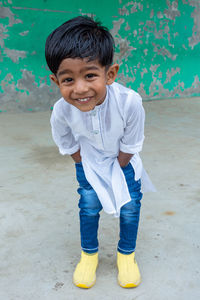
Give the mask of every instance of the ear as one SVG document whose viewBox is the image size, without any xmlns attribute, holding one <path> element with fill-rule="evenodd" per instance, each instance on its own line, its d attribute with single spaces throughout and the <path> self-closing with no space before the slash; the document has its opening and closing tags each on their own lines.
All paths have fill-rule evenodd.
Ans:
<svg viewBox="0 0 200 300">
<path fill-rule="evenodd" d="M 115 80 L 117 76 L 117 74 L 119 70 L 119 65 L 115 63 L 116 64 L 111 65 L 107 71 L 106 74 L 107 79 L 106 82 L 107 85 L 111 85 Z"/>
<path fill-rule="evenodd" d="M 52 74 L 51 73 L 50 78 L 59 88 L 59 82 L 57 78 L 54 74 Z"/>
</svg>

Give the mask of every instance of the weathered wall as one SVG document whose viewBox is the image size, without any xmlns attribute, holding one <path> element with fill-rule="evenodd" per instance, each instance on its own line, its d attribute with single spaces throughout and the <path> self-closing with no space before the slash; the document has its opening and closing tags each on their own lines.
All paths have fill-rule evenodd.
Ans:
<svg viewBox="0 0 200 300">
<path fill-rule="evenodd" d="M 76 0 L 72 1 L 54 0 L 7 0 L 0 3 L 0 63 L 1 67 L 0 72 L 1 81 L 0 90 L 0 111 L 35 111 L 49 109 L 59 96 L 59 92 L 49 80 L 49 74 L 44 57 L 44 46 L 46 37 L 53 29 L 67 20 L 78 15 L 91 15 L 101 20 L 103 24 L 110 29 L 115 39 L 117 48 L 115 59 L 120 65 L 120 73 L 117 80 L 138 91 L 142 96 L 144 100 L 175 97 L 194 96 L 200 96 L 200 0 L 183 0 L 177 1 L 165 0 L 161 1 L 155 0 L 126 1 L 122 0 L 103 0 L 99 1 L 89 0 Z"/>
</svg>

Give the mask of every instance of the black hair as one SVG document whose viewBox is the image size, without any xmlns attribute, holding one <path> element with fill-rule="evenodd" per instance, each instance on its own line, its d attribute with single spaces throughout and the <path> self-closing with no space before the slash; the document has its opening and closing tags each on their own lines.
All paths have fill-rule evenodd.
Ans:
<svg viewBox="0 0 200 300">
<path fill-rule="evenodd" d="M 86 58 L 90 61 L 97 59 L 99 63 L 103 66 L 109 66 L 113 63 L 114 44 L 114 40 L 112 36 L 106 27 L 102 26 L 100 22 L 96 22 L 91 18 L 83 16 L 78 16 L 78 17 L 71 19 L 60 26 L 53 31 L 48 37 L 46 41 L 45 50 L 45 54 L 46 60 L 50 70 L 55 74 L 56 74 L 61 63 L 63 59 L 68 58 Z"/>
</svg>

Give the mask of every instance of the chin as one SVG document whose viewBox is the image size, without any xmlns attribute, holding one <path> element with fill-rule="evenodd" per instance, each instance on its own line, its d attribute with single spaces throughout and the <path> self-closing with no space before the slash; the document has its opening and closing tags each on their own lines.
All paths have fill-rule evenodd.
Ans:
<svg viewBox="0 0 200 300">
<path fill-rule="evenodd" d="M 80 105 L 75 107 L 79 108 L 78 109 L 84 112 L 87 112 L 93 110 L 95 107 L 95 105 L 86 105 L 88 106 L 84 105 L 86 106 L 82 105 Z"/>
<path fill-rule="evenodd" d="M 84 112 L 88 112 L 94 109 L 95 108 L 78 108 L 80 111 Z"/>
</svg>

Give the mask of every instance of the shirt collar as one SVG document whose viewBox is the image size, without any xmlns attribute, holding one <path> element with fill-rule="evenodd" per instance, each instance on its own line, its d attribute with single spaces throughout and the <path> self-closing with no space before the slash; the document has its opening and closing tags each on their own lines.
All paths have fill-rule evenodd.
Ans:
<svg viewBox="0 0 200 300">
<path fill-rule="evenodd" d="M 99 105 L 95 106 L 95 108 L 91 111 L 99 110 L 103 108 L 106 104 L 106 103 L 108 100 L 108 86 L 106 86 L 106 96 L 103 102 Z"/>
</svg>

